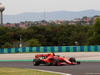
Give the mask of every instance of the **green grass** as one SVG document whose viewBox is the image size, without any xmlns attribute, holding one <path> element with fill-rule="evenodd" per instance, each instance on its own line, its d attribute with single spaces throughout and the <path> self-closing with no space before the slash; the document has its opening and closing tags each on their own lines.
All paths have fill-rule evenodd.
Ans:
<svg viewBox="0 0 100 75">
<path fill-rule="evenodd" d="M 18 68 L 12 68 L 0 67 L 0 75 L 62 75 L 60 74 L 52 73 L 39 71 L 35 70 L 26 69 Z"/>
</svg>

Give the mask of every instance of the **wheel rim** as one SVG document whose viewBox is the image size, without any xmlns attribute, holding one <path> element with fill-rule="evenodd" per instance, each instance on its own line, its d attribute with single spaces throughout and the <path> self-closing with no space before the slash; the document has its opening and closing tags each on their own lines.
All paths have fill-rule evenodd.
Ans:
<svg viewBox="0 0 100 75">
<path fill-rule="evenodd" d="M 56 62 L 54 60 L 53 64 L 55 65 Z"/>
</svg>

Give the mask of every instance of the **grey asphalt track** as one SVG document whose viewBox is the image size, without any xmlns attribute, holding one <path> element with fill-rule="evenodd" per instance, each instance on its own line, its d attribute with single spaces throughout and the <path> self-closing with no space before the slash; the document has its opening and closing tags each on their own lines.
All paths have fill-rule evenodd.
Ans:
<svg viewBox="0 0 100 75">
<path fill-rule="evenodd" d="M 73 65 L 59 66 L 50 66 L 46 65 L 34 66 L 33 65 L 32 61 L 1 61 L 0 63 L 0 67 L 12 67 L 21 68 L 36 69 L 45 70 L 58 72 L 67 73 L 74 75 L 100 75 L 100 62 L 81 62 L 81 64 L 79 65 Z"/>
</svg>

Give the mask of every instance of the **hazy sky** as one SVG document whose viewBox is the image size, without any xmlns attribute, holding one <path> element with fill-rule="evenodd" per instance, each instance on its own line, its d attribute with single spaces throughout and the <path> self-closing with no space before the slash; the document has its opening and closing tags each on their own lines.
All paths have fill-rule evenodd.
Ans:
<svg viewBox="0 0 100 75">
<path fill-rule="evenodd" d="M 91 9 L 100 10 L 100 0 L 0 0 L 0 2 L 6 7 L 6 11 L 5 9 L 4 14 L 13 14 L 11 15 L 15 14 L 19 14 L 25 12 L 43 12 L 45 8 L 46 13 L 47 12 L 58 11 L 79 11 Z"/>
</svg>

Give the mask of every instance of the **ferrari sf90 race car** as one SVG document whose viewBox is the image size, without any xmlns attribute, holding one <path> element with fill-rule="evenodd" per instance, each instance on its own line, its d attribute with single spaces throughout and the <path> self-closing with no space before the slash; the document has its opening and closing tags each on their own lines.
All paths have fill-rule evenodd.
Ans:
<svg viewBox="0 0 100 75">
<path fill-rule="evenodd" d="M 66 64 L 73 65 L 80 64 L 80 61 L 76 61 L 76 59 L 72 57 L 70 58 L 69 59 L 69 60 L 64 57 L 60 57 L 59 55 L 55 55 L 54 53 L 51 53 L 47 54 L 39 54 L 35 55 L 35 59 L 33 59 L 33 65 L 35 66 L 39 66 L 41 64 L 47 64 L 56 66 L 59 65 L 68 65 Z"/>
</svg>

